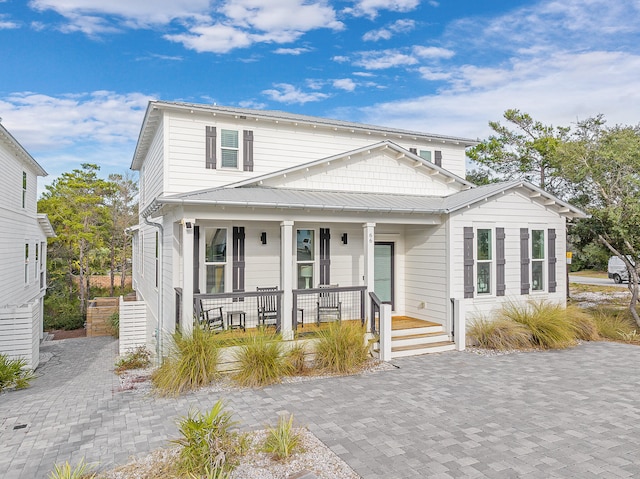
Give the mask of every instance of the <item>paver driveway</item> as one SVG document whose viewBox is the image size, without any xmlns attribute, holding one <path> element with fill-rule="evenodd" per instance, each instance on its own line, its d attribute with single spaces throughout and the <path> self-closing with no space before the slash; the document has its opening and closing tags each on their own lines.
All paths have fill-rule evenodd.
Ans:
<svg viewBox="0 0 640 479">
<path fill-rule="evenodd" d="M 605 342 L 585 344 L 565 351 L 525 353 L 486 357 L 467 352 L 453 352 L 396 360 L 397 369 L 351 377 L 325 379 L 222 394 L 245 427 L 259 427 L 275 422 L 278 412 L 289 411 L 365 478 L 447 478 L 451 477 L 528 478 L 598 478 L 640 477 L 640 347 Z M 40 376 L 30 389 L 0 394 L 0 478 L 43 478 L 55 462 L 86 460 L 107 467 L 160 446 L 176 436 L 175 417 L 186 414 L 190 406 L 209 408 L 221 395 L 203 391 L 176 399 L 159 399 L 136 392 L 117 392 L 118 383 L 112 371 L 117 343 L 109 338 L 81 338 L 47 343 L 42 350 L 55 356 L 39 370 Z"/>
</svg>

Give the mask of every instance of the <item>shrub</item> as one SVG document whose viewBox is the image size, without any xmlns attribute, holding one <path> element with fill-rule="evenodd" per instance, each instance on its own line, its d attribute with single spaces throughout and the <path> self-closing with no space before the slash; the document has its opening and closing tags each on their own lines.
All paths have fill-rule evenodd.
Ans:
<svg viewBox="0 0 640 479">
<path fill-rule="evenodd" d="M 112 336 L 116 337 L 114 338 L 119 338 L 119 312 L 117 311 L 110 316 L 109 320 L 109 324 L 111 331 Z"/>
<path fill-rule="evenodd" d="M 151 353 L 144 346 L 140 346 L 123 357 L 118 360 L 115 365 L 116 367 L 115 372 L 120 373 L 126 370 L 135 369 L 143 369 L 149 367 L 151 363 Z"/>
<path fill-rule="evenodd" d="M 92 479 L 96 477 L 96 474 L 92 472 L 93 467 L 85 463 L 83 458 L 78 465 L 74 468 L 67 462 L 62 465 L 54 465 L 54 470 L 49 475 L 49 479 Z"/>
<path fill-rule="evenodd" d="M 219 400 L 214 405 L 210 411 L 204 414 L 197 410 L 192 410 L 177 423 L 181 438 L 173 442 L 181 446 L 180 455 L 177 465 L 178 470 L 184 475 L 194 475 L 199 478 L 201 475 L 217 477 L 220 470 L 227 471 L 232 470 L 237 464 L 238 457 L 242 452 L 244 439 L 237 433 L 231 430 L 237 424 L 231 420 L 231 413 L 223 410 L 223 403 Z"/>
<path fill-rule="evenodd" d="M 634 329 L 635 324 L 628 311 L 610 308 L 600 307 L 592 310 L 592 317 L 596 325 L 597 331 L 601 337 L 613 340 L 620 340 L 622 335 L 631 333 Z"/>
<path fill-rule="evenodd" d="M 325 329 L 320 330 L 315 348 L 315 362 L 317 367 L 330 372 L 341 373 L 348 373 L 357 371 L 361 369 L 368 358 L 368 345 L 364 340 L 365 328 L 356 322 L 333 322 Z"/>
<path fill-rule="evenodd" d="M 302 375 L 306 373 L 308 369 L 305 359 L 306 355 L 306 347 L 302 344 L 297 344 L 290 348 L 286 353 L 286 361 L 289 363 L 290 369 L 289 373 L 292 375 Z"/>
<path fill-rule="evenodd" d="M 46 295 L 44 301 L 44 328 L 47 330 L 70 330 L 82 328 L 85 323 L 80 311 L 80 303 L 77 296 L 70 297 L 63 292 L 55 291 Z"/>
<path fill-rule="evenodd" d="M 510 303 L 503 305 L 499 312 L 499 317 L 503 319 L 510 319 L 525 326 L 529 329 L 533 344 L 543 348 L 551 349 L 564 348 L 574 344 L 575 340 L 575 332 L 573 326 L 567 319 L 565 308 L 559 305 L 550 303 L 543 301 L 538 302 L 531 302 L 525 305 Z"/>
<path fill-rule="evenodd" d="M 293 427 L 293 415 L 291 415 L 287 421 L 283 415 L 279 419 L 276 428 L 269 428 L 267 432 L 267 436 L 263 447 L 264 451 L 272 454 L 276 460 L 282 460 L 288 458 L 294 451 L 300 447 L 301 443 L 301 439 L 300 435 Z"/>
<path fill-rule="evenodd" d="M 159 394 L 165 396 L 173 396 L 208 385 L 216 377 L 219 360 L 219 341 L 215 333 L 195 327 L 191 335 L 185 337 L 179 333 L 173 334 L 173 343 L 170 353 L 161 366 L 151 375 L 152 382 Z"/>
<path fill-rule="evenodd" d="M 279 382 L 283 376 L 288 375 L 291 370 L 291 366 L 285 355 L 281 338 L 276 334 L 262 331 L 257 333 L 252 333 L 242 340 L 242 344 L 236 353 L 236 359 L 239 364 L 239 371 L 232 377 L 241 385 L 251 387 L 259 387 Z"/>
<path fill-rule="evenodd" d="M 0 392 L 7 388 L 11 388 L 22 389 L 28 387 L 30 381 L 34 378 L 32 371 L 26 369 L 26 362 L 23 358 L 15 359 L 9 359 L 7 355 L 0 354 Z"/>
<path fill-rule="evenodd" d="M 569 305 L 566 309 L 566 317 L 574 331 L 574 335 L 578 339 L 586 341 L 593 341 L 599 339 L 597 326 L 594 320 L 590 314 L 584 310 L 574 305 Z"/>
<path fill-rule="evenodd" d="M 504 351 L 508 350 L 532 348 L 532 341 L 531 334 L 528 328 L 521 324 L 508 319 L 497 319 L 493 321 L 485 318 L 478 318 L 471 323 L 466 334 L 475 341 L 479 347 L 484 348 Z"/>
</svg>

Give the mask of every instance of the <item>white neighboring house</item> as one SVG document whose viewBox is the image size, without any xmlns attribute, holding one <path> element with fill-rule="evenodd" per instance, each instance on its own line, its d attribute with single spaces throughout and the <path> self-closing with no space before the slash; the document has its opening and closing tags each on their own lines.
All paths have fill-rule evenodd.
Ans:
<svg viewBox="0 0 640 479">
<path fill-rule="evenodd" d="M 39 362 L 39 344 L 43 336 L 43 301 L 47 286 L 46 266 L 47 238 L 56 236 L 46 215 L 37 213 L 37 176 L 47 176 L 46 172 L 4 127 L 0 125 L 0 329 L 0 352 L 12 358 L 24 358 L 29 368 L 35 369 Z"/>
<path fill-rule="evenodd" d="M 179 326 L 188 331 L 204 309 L 221 318 L 224 324 L 245 320 L 247 326 L 258 324 L 261 302 L 257 287 L 277 288 L 277 324 L 285 337 L 291 337 L 294 330 L 321 319 L 320 285 L 331 285 L 339 300 L 342 319 L 361 319 L 371 328 L 371 291 L 391 306 L 393 316 L 436 323 L 441 329 L 438 344 L 457 339 L 459 348 L 464 348 L 464 331 L 456 331 L 453 324 L 489 312 L 505 301 L 547 300 L 564 304 L 566 296 L 565 273 L 566 218 L 584 217 L 584 213 L 525 181 L 512 181 L 477 187 L 465 180 L 465 151 L 475 140 L 279 112 L 171 102 L 149 102 L 131 167 L 140 172 L 140 223 L 135 231 L 133 284 L 139 298 L 147 302 L 148 341 L 163 355 L 163 338 Z M 397 343 L 396 355 L 426 352 L 423 344 Z M 424 342 L 433 342 L 423 328 Z"/>
</svg>

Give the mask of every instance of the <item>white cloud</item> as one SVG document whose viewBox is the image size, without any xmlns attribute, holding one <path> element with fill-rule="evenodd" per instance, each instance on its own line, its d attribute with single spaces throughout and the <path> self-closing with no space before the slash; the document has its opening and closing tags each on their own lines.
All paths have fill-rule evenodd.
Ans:
<svg viewBox="0 0 640 479">
<path fill-rule="evenodd" d="M 71 146 L 84 141 L 102 144 L 135 143 L 146 107 L 150 97 L 139 93 L 121 94 L 105 91 L 97 91 L 89 93 L 66 95 L 56 97 L 29 92 L 14 93 L 0 99 L 0 111 L 2 111 L 3 123 L 29 151 L 39 152 Z"/>
<path fill-rule="evenodd" d="M 370 70 L 386 69 L 389 68 L 416 65 L 418 61 L 415 56 L 404 53 L 398 50 L 390 49 L 384 49 L 386 50 L 374 51 L 369 51 L 359 52 L 359 56 L 358 60 L 354 61 L 354 65 Z"/>
<path fill-rule="evenodd" d="M 250 35 L 246 32 L 228 25 L 216 24 L 218 25 L 200 26 L 194 27 L 187 33 L 165 35 L 165 39 L 182 44 L 186 48 L 201 52 L 226 53 L 236 48 L 241 48 L 250 46 L 253 42 Z"/>
<path fill-rule="evenodd" d="M 356 16 L 365 16 L 371 18 L 375 18 L 380 10 L 385 10 L 397 12 L 407 12 L 413 10 L 420 4 L 420 0 L 356 0 L 353 7 L 345 10 L 348 13 L 350 13 Z"/>
<path fill-rule="evenodd" d="M 342 79 L 335 79 L 333 82 L 334 89 L 335 88 L 351 92 L 355 90 L 356 86 L 356 84 L 352 79 L 348 78 L 344 78 Z"/>
<path fill-rule="evenodd" d="M 413 30 L 416 25 L 415 21 L 410 19 L 400 19 L 380 29 L 368 31 L 362 37 L 364 41 L 370 41 L 387 40 L 393 37 L 394 34 L 399 33 L 407 33 Z"/>
<path fill-rule="evenodd" d="M 435 59 L 448 59 L 452 58 L 455 54 L 455 52 L 449 49 L 436 47 L 413 46 L 413 53 L 417 56 L 422 58 Z"/>
<path fill-rule="evenodd" d="M 637 113 L 640 109 L 640 91 L 637 87 L 637 79 L 640 75 L 640 56 L 626 53 L 595 51 L 586 53 L 560 53 L 551 57 L 514 61 L 503 69 L 483 69 L 479 67 L 466 66 L 452 72 L 451 77 L 458 80 L 435 94 L 379 104 L 364 109 L 362 121 L 438 133 L 444 133 L 472 138 L 485 137 L 490 133 L 488 121 L 501 119 L 504 111 L 509 108 L 516 108 L 529 113 L 536 119 L 549 124 L 564 125 L 602 113 L 610 124 L 638 124 Z"/>
<path fill-rule="evenodd" d="M 340 55 L 332 57 L 332 61 L 334 61 L 338 63 L 345 63 L 350 61 L 350 58 L 347 56 L 341 56 Z"/>
<path fill-rule="evenodd" d="M 451 78 L 451 73 L 439 70 L 435 70 L 427 67 L 420 67 L 418 70 L 422 78 L 431 81 L 435 81 L 446 80 Z"/>
<path fill-rule="evenodd" d="M 289 104 L 304 104 L 310 102 L 320 101 L 329 97 L 329 95 L 319 92 L 304 92 L 294 87 L 293 85 L 284 83 L 275 84 L 273 89 L 264 90 L 262 93 L 272 100 Z"/>
<path fill-rule="evenodd" d="M 373 73 L 369 72 L 363 72 L 357 71 L 352 73 L 354 74 L 352 75 L 356 76 L 369 78 L 377 76 Z"/>
<path fill-rule="evenodd" d="M 9 15 L 4 14 L 0 14 L 0 30 L 7 29 L 16 29 L 20 27 L 18 23 L 11 20 L 10 19 Z"/>
<path fill-rule="evenodd" d="M 385 28 L 380 28 L 382 29 L 372 30 L 365 33 L 362 38 L 365 41 L 373 41 L 373 42 L 381 40 L 387 40 L 391 39 L 393 35 L 391 31 Z"/>
<path fill-rule="evenodd" d="M 275 54 L 288 55 L 292 55 L 296 56 L 305 53 L 309 52 L 313 49 L 304 47 L 299 47 L 297 48 L 279 48 L 275 50 L 274 51 Z"/>
</svg>

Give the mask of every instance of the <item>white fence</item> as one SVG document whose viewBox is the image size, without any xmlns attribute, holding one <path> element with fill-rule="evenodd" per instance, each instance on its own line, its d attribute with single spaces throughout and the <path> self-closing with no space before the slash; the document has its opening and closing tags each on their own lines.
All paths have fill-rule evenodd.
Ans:
<svg viewBox="0 0 640 479">
<path fill-rule="evenodd" d="M 140 346 L 146 346 L 146 319 L 147 309 L 146 302 L 142 301 L 125 301 L 120 296 L 119 307 L 119 354 L 123 355 Z"/>
<path fill-rule="evenodd" d="M 10 307 L 0 308 L 0 353 L 6 355 L 11 359 L 16 359 L 21 358 L 25 360 L 29 368 L 33 370 L 38 366 L 39 362 L 40 324 L 40 305 L 37 299 L 36 301 L 20 307 Z"/>
</svg>

